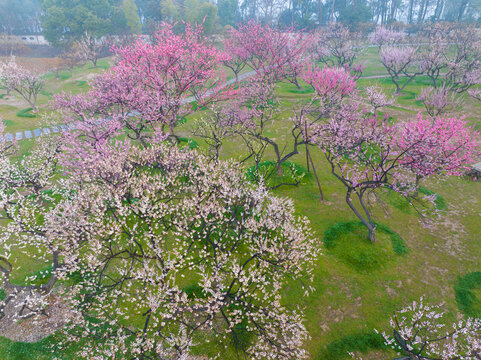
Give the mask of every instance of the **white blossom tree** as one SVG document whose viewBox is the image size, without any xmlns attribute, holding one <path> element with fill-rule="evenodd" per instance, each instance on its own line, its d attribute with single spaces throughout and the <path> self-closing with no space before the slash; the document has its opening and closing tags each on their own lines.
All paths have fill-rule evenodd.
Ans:
<svg viewBox="0 0 481 360">
<path fill-rule="evenodd" d="M 91 61 L 95 68 L 97 67 L 97 62 L 100 57 L 106 46 L 104 41 L 96 38 L 90 34 L 91 33 L 86 32 L 81 39 L 77 41 L 74 45 L 78 53 L 83 60 L 87 62 Z"/>
<path fill-rule="evenodd" d="M 0 221 L 2 221 L 2 230 L 0 234 L 0 271 L 2 278 L 2 286 L 6 293 L 6 298 L 0 302 L 0 318 L 4 321 L 15 321 L 19 319 L 45 315 L 44 309 L 48 304 L 48 298 L 57 279 L 56 272 L 60 264 L 58 256 L 58 251 L 49 235 L 45 218 L 46 214 L 54 207 L 60 193 L 55 190 L 52 180 L 56 173 L 57 165 L 58 144 L 49 140 L 45 140 L 29 155 L 18 161 L 12 160 L 10 156 L 15 148 L 15 144 L 0 141 Z M 14 283 L 11 279 L 17 272 L 22 270 L 22 254 L 27 254 L 30 260 L 39 264 L 50 265 L 51 269 L 44 282 L 39 283 L 34 276 L 28 279 L 27 284 Z M 4 129 L 0 126 L 0 139 Z"/>
<path fill-rule="evenodd" d="M 421 299 L 396 312 L 390 320 L 390 324 L 392 328 L 392 334 L 382 333 L 387 345 L 401 354 L 407 355 L 406 359 L 421 360 L 443 360 L 466 359 L 475 360 L 481 358 L 481 320 L 469 318 L 453 322 L 446 320 L 446 311 L 443 304 L 427 305 L 422 297 Z"/>
<path fill-rule="evenodd" d="M 24 98 L 33 109 L 34 111 L 37 109 L 36 104 L 38 95 L 40 91 L 44 86 L 44 82 L 41 75 L 22 66 L 17 64 L 12 58 L 10 61 L 0 64 L 0 75 L 2 86 L 6 88 L 9 91 L 14 91 Z"/>
<path fill-rule="evenodd" d="M 308 356 L 302 345 L 308 337 L 299 308 L 283 306 L 281 296 L 287 280 L 302 278 L 308 294 L 313 263 L 318 255 L 317 245 L 311 233 L 307 219 L 295 217 L 292 201 L 271 196 L 263 187 L 250 187 L 240 170 L 228 162 L 210 162 L 203 156 L 163 144 L 142 148 L 125 143 L 106 144 L 99 141 L 94 144 L 83 142 L 67 146 L 63 165 L 68 167 L 75 198 L 63 200 L 47 218 L 51 238 L 55 238 L 63 262 L 58 277 L 76 279 L 66 294 L 79 313 L 70 326 L 70 340 L 84 339 L 86 348 L 78 355 L 87 358 L 107 358 L 184 359 L 195 347 L 211 342 L 219 349 L 233 345 L 237 352 L 249 358 L 282 359 L 302 359 Z"/>
</svg>

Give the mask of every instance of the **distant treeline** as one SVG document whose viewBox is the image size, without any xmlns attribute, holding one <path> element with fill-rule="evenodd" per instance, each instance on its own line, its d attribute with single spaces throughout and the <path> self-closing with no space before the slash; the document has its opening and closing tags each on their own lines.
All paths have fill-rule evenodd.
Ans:
<svg viewBox="0 0 481 360">
<path fill-rule="evenodd" d="M 203 23 L 206 33 L 216 33 L 226 26 L 231 26 L 251 19 L 255 19 L 274 26 L 312 29 L 333 22 L 340 22 L 352 28 L 369 28 L 376 24 L 406 25 L 415 31 L 418 26 L 427 22 L 448 21 L 479 22 L 481 18 L 481 0 L 0 0 L 0 32 L 13 35 L 34 34 L 43 34 L 52 45 L 69 45 L 87 32 L 98 38 L 108 34 L 126 35 L 127 34 L 152 33 L 162 21 L 177 21 L 180 29 L 183 23 Z"/>
</svg>

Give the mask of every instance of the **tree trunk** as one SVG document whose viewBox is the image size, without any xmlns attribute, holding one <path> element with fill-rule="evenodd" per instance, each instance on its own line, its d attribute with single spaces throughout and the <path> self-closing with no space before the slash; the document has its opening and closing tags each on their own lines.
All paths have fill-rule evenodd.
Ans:
<svg viewBox="0 0 481 360">
<path fill-rule="evenodd" d="M 437 0 L 437 2 L 434 15 L 434 21 L 436 21 L 440 20 L 444 6 L 444 0 Z"/>
<path fill-rule="evenodd" d="M 279 176 L 283 176 L 283 173 L 282 164 L 279 160 L 276 165 L 276 169 L 278 177 Z"/>
<path fill-rule="evenodd" d="M 410 0 L 409 4 L 408 19 L 408 23 L 411 24 L 413 23 L 413 14 L 414 4 L 414 0 Z"/>
<path fill-rule="evenodd" d="M 376 240 L 375 227 L 374 227 L 371 225 L 369 225 L 368 228 L 368 233 L 369 239 L 372 243 L 376 243 Z"/>
<path fill-rule="evenodd" d="M 322 187 L 319 180 L 316 169 L 315 168 L 312 158 L 310 154 L 310 152 L 307 152 L 308 155 L 310 160 L 313 171 L 314 174 L 316 179 L 320 196 L 320 200 L 323 201 L 324 199 L 324 197 Z"/>
<path fill-rule="evenodd" d="M 372 220 L 369 212 L 365 205 L 364 205 L 362 200 L 362 196 L 358 195 L 359 200 L 364 211 L 366 215 L 366 217 L 363 216 L 359 211 L 353 204 L 351 200 L 351 196 L 352 190 L 348 190 L 346 194 L 346 198 L 345 199 L 348 205 L 354 213 L 361 221 L 366 227 L 368 230 L 369 236 L 369 240 L 373 243 L 377 242 L 376 241 L 376 235 L 375 230 L 376 228 Z"/>
<path fill-rule="evenodd" d="M 332 4 L 331 15 L 330 14 L 329 21 L 330 19 L 333 23 L 334 19 L 335 5 L 335 0 L 332 0 Z"/>
<path fill-rule="evenodd" d="M 421 178 L 421 176 L 420 175 L 416 175 L 415 184 L 415 191 L 414 196 L 417 197 L 418 197 L 419 193 L 419 186 Z"/>
<path fill-rule="evenodd" d="M 424 8 L 425 8 L 425 4 L 426 0 L 422 0 L 420 5 L 419 7 L 418 18 L 417 22 L 419 25 L 422 21 Z"/>
<path fill-rule="evenodd" d="M 458 15 L 457 20 L 459 23 L 462 19 L 467 6 L 469 0 L 462 0 L 459 8 L 459 12 Z"/>
<path fill-rule="evenodd" d="M 321 0 L 318 0 L 318 25 L 319 29 L 321 27 L 322 19 L 322 5 L 323 5 Z"/>
</svg>

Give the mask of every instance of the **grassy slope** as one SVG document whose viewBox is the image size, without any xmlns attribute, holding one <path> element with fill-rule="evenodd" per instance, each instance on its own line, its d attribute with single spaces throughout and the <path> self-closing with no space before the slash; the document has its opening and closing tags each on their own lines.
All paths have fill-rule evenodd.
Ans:
<svg viewBox="0 0 481 360">
<path fill-rule="evenodd" d="M 367 273 L 359 273 L 339 260 L 335 255 L 324 249 L 325 256 L 319 261 L 315 278 L 316 293 L 303 299 L 299 284 L 292 283 L 286 291 L 285 300 L 287 304 L 299 304 L 305 307 L 306 323 L 312 338 L 307 345 L 313 359 L 323 360 L 336 357 L 326 349 L 326 345 L 346 339 L 351 339 L 361 333 L 369 333 L 373 328 L 385 329 L 391 312 L 426 294 L 428 301 L 439 302 L 443 300 L 454 319 L 458 311 L 453 288 L 459 276 L 474 271 L 480 271 L 479 258 L 481 251 L 481 223 L 478 216 L 481 212 L 480 183 L 464 179 L 452 179 L 442 183 L 428 182 L 423 185 L 440 194 L 447 202 L 447 210 L 433 229 L 423 227 L 413 212 L 407 213 L 392 207 L 387 208 L 385 213 L 378 205 L 374 211 L 375 219 L 380 223 L 385 224 L 401 235 L 410 250 L 408 254 L 391 261 L 381 268 Z M 356 219 L 345 203 L 343 189 L 328 171 L 328 167 L 320 152 L 313 149 L 313 154 L 327 200 L 320 203 L 315 181 L 312 176 L 306 178 L 299 187 L 287 187 L 276 190 L 275 195 L 293 198 L 298 213 L 308 216 L 317 235 L 321 248 L 323 234 L 332 224 Z M 405 95 L 399 97 L 395 107 L 389 110 L 398 121 L 414 116 L 421 108 L 413 101 L 425 82 L 423 78 L 409 86 Z M 291 85 L 281 85 L 279 94 L 285 105 L 290 107 L 304 95 L 298 94 Z M 475 126 L 480 124 L 481 106 L 469 99 L 465 108 L 469 110 L 468 119 Z M 0 359 L 22 359 L 21 355 L 11 351 L 12 344 L 6 341 L 0 341 Z M 239 141 L 228 141 L 223 149 L 222 156 L 228 158 L 244 150 Z M 281 140 L 288 127 L 288 120 L 280 120 L 268 131 Z M 387 80 L 360 80 L 359 86 L 377 83 L 390 92 L 394 87 Z M 384 359 L 389 356 L 380 349 L 364 355 L 364 359 Z M 178 132 L 188 134 L 193 122 L 191 118 Z M 293 161 L 305 166 L 305 154 L 301 153 L 295 157 Z M 32 271 L 41 268 L 42 264 L 27 264 L 27 268 Z M 272 153 L 266 153 L 266 159 L 272 158 Z M 34 355 L 31 359 L 49 357 Z M 19 282 L 24 274 L 18 275 Z"/>
</svg>

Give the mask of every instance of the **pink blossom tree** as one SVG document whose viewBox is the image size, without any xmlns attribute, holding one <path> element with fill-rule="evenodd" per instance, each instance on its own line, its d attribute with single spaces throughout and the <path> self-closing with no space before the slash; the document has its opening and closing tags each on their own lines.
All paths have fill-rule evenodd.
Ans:
<svg viewBox="0 0 481 360">
<path fill-rule="evenodd" d="M 315 99 L 320 102 L 320 106 L 327 110 L 323 111 L 327 114 L 337 107 L 344 99 L 354 93 L 356 84 L 356 80 L 343 68 L 334 68 L 326 67 L 322 68 L 314 66 L 309 66 L 303 73 L 303 80 L 309 84 L 313 89 L 315 93 Z"/>
<path fill-rule="evenodd" d="M 473 132 L 463 118 L 443 116 L 427 117 L 419 113 L 416 119 L 401 124 L 399 132 L 394 140 L 396 145 L 403 153 L 403 158 L 399 160 L 403 166 L 408 168 L 416 177 L 416 190 L 421 179 L 429 175 L 448 176 L 461 176 L 480 153 L 479 133 Z"/>
<path fill-rule="evenodd" d="M 397 125 L 390 125 L 374 116 L 362 115 L 353 104 L 344 104 L 340 112 L 335 113 L 328 123 L 318 125 L 318 129 L 313 135 L 312 142 L 320 147 L 331 167 L 331 172 L 346 188 L 346 203 L 368 229 L 371 241 L 375 241 L 375 226 L 369 206 L 369 199 L 372 194 L 376 198 L 376 190 L 387 189 L 397 192 L 408 199 L 412 205 L 416 194 L 419 178 L 427 176 L 460 175 L 463 169 L 475 154 L 479 152 L 478 134 L 471 132 L 462 119 L 441 117 L 430 119 L 419 115 L 416 120 Z M 351 196 L 356 196 L 357 202 L 352 201 Z M 429 201 L 434 199 L 425 198 Z"/>
<path fill-rule="evenodd" d="M 422 90 L 420 96 L 416 99 L 422 102 L 427 112 L 430 116 L 435 117 L 446 114 L 455 114 L 461 109 L 463 105 L 463 101 L 461 97 L 456 93 L 451 91 L 443 85 L 437 88 L 428 87 Z"/>
<path fill-rule="evenodd" d="M 145 141 L 151 132 L 164 132 L 175 138 L 175 128 L 183 118 L 197 108 L 216 101 L 223 87 L 225 77 L 220 68 L 220 62 L 225 57 L 213 46 L 209 45 L 202 40 L 202 29 L 198 27 L 193 28 L 187 25 L 184 34 L 175 34 L 171 24 L 163 24 L 159 32 L 154 35 L 155 40 L 153 44 L 148 44 L 139 39 L 132 45 L 115 49 L 119 61 L 106 72 L 100 75 L 92 82 L 90 91 L 80 95 L 69 95 L 63 94 L 55 98 L 55 107 L 63 110 L 71 117 L 72 121 L 84 121 L 89 118 L 115 118 L 122 122 L 124 130 L 130 138 Z"/>
<path fill-rule="evenodd" d="M 387 345 L 400 354 L 407 355 L 409 359 L 422 360 L 429 360 L 440 359 L 444 360 L 467 359 L 475 360 L 481 358 L 481 340 L 479 336 L 481 329 L 481 320 L 470 318 L 457 321 L 451 324 L 446 318 L 446 311 L 443 303 L 435 305 L 428 305 L 423 298 L 394 313 L 390 320 L 390 324 L 393 334 L 381 333 Z"/>
<path fill-rule="evenodd" d="M 450 38 L 449 34 L 452 28 L 451 25 L 444 23 L 434 23 L 436 24 L 426 26 L 423 30 L 422 34 L 427 41 L 427 44 L 421 48 L 420 55 L 420 65 L 426 75 L 431 79 L 433 87 L 436 88 L 443 83 L 443 77 L 447 71 L 448 63 L 447 57 L 450 49 Z"/>
<path fill-rule="evenodd" d="M 217 162 L 219 158 L 222 146 L 225 140 L 243 132 L 243 125 L 251 115 L 250 109 L 243 107 L 241 99 L 231 99 L 230 101 L 218 104 L 213 104 L 209 109 L 209 111 L 196 121 L 194 132 L 195 136 L 203 139 L 209 147 L 208 156 Z"/>
<path fill-rule="evenodd" d="M 390 46 L 381 48 L 379 53 L 381 62 L 386 69 L 396 87 L 396 92 L 397 94 L 401 93 L 408 84 L 417 76 L 423 74 L 423 69 L 419 66 L 418 48 L 407 46 L 400 46 L 398 47 Z"/>
<path fill-rule="evenodd" d="M 481 82 L 481 43 L 480 30 L 473 25 L 463 27 L 455 26 L 449 33 L 449 41 L 454 48 L 454 52 L 452 51 L 447 53 L 447 72 L 444 77 L 444 81 L 447 87 L 457 92 L 463 92 Z"/>
<path fill-rule="evenodd" d="M 225 54 L 225 57 L 223 61 L 223 65 L 230 69 L 234 73 L 237 84 L 239 81 L 239 76 L 241 72 L 245 69 L 248 63 L 249 59 L 252 55 L 246 47 L 245 49 L 244 39 L 241 33 L 240 33 L 234 28 L 229 31 L 223 42 Z"/>
<path fill-rule="evenodd" d="M 91 33 L 86 32 L 81 39 L 77 41 L 73 46 L 74 46 L 76 50 L 78 55 L 86 62 L 91 61 L 94 67 L 97 68 L 97 62 L 102 53 L 102 52 L 106 50 L 106 44 L 103 40 L 95 38 Z"/>
<path fill-rule="evenodd" d="M 357 34 L 353 33 L 346 27 L 339 23 L 335 23 L 329 25 L 326 29 L 322 29 L 314 35 L 311 49 L 313 61 L 321 63 L 328 67 L 333 67 L 344 68 L 349 72 L 356 77 L 361 77 L 363 70 L 363 65 L 354 63 L 362 50 L 360 42 L 360 38 Z"/>
<path fill-rule="evenodd" d="M 4 63 L 0 68 L 1 84 L 9 91 L 13 91 L 17 93 L 36 111 L 37 109 L 36 104 L 38 95 L 40 91 L 44 86 L 44 82 L 41 75 L 22 66 L 17 64 L 14 60 L 10 60 L 8 63 Z"/>
<path fill-rule="evenodd" d="M 424 47 L 420 54 L 421 62 L 421 66 L 425 72 L 431 79 L 435 88 L 442 86 L 448 89 L 459 93 L 464 92 L 481 81 L 481 42 L 479 34 L 479 29 L 473 26 L 465 26 L 460 24 L 448 23 L 439 23 L 428 27 L 425 31 L 424 34 L 428 41 L 427 46 Z"/>
<path fill-rule="evenodd" d="M 286 282 L 302 278 L 308 294 L 313 265 L 318 255 L 318 247 L 311 233 L 307 219 L 295 217 L 292 201 L 271 196 L 263 187 L 253 187 L 248 184 L 242 172 L 230 162 L 210 162 L 204 157 L 165 143 L 142 148 L 128 143 L 111 141 L 96 149 L 99 156 L 64 164 L 70 168 L 72 188 L 76 190 L 74 198 L 66 199 L 59 204 L 54 215 L 49 217 L 50 229 L 58 242 L 63 260 L 62 277 L 80 274 L 66 294 L 79 315 L 71 322 L 70 341 L 84 340 L 84 347 L 77 356 L 85 358 L 119 356 L 157 359 L 184 358 L 207 343 L 213 343 L 220 359 L 226 348 L 233 345 L 240 357 L 274 359 L 305 359 L 308 355 L 302 345 L 308 337 L 300 310 L 282 304 L 282 288 Z"/>
<path fill-rule="evenodd" d="M 359 98 L 360 101 L 368 103 L 371 107 L 371 114 L 377 114 L 379 109 L 391 106 L 395 103 L 395 99 L 386 95 L 379 86 L 367 86 L 362 97 L 361 95 Z"/>
<path fill-rule="evenodd" d="M 387 46 L 398 45 L 405 41 L 407 35 L 405 32 L 392 30 L 385 27 L 377 27 L 374 32 L 369 35 L 369 39 L 372 44 L 376 45 L 380 48 Z"/>
<path fill-rule="evenodd" d="M 344 68 L 319 68 L 311 65 L 302 74 L 302 79 L 312 87 L 316 94 L 315 98 L 303 105 L 296 111 L 289 124 L 289 133 L 286 138 L 280 139 L 271 135 L 271 126 L 276 126 L 279 119 L 279 110 L 278 101 L 274 95 L 274 85 L 269 79 L 262 75 L 255 76 L 247 82 L 238 95 L 237 99 L 231 102 L 238 109 L 233 111 L 236 115 L 235 120 L 228 123 L 234 133 L 242 138 L 248 150 L 248 156 L 241 161 L 243 162 L 253 158 L 257 167 L 264 156 L 265 149 L 271 148 L 275 155 L 277 175 L 283 175 L 283 164 L 294 156 L 298 154 L 302 146 L 307 146 L 309 142 L 309 129 L 337 109 L 339 103 L 354 90 L 355 81 Z M 264 176 L 275 175 L 271 173 Z"/>
<path fill-rule="evenodd" d="M 307 54 L 310 44 L 310 37 L 300 32 L 289 31 L 283 32 L 268 25 L 264 26 L 258 22 L 252 20 L 247 23 L 239 25 L 238 29 L 233 29 L 227 43 L 230 49 L 231 43 L 236 45 L 237 49 L 230 54 L 234 61 L 246 62 L 248 66 L 261 76 L 265 77 L 272 83 L 279 81 L 287 80 L 299 87 L 297 79 L 303 67 L 303 59 Z"/>
<path fill-rule="evenodd" d="M 274 95 L 274 84 L 269 79 L 262 75 L 257 75 L 248 80 L 247 84 L 241 88 L 238 99 L 231 102 L 231 106 L 234 106 L 233 112 L 235 116 L 230 122 L 225 124 L 232 131 L 242 139 L 248 151 L 248 155 L 240 162 L 245 162 L 250 159 L 254 160 L 256 168 L 259 169 L 259 164 L 263 159 L 266 148 L 270 147 L 274 152 L 276 159 L 276 168 L 278 176 L 283 174 L 282 164 L 298 153 L 298 149 L 303 143 L 302 133 L 298 127 L 294 126 L 284 146 L 278 139 L 269 134 L 269 126 L 277 124 L 279 109 L 278 99 Z M 275 173 L 264 174 L 266 180 Z"/>
</svg>

